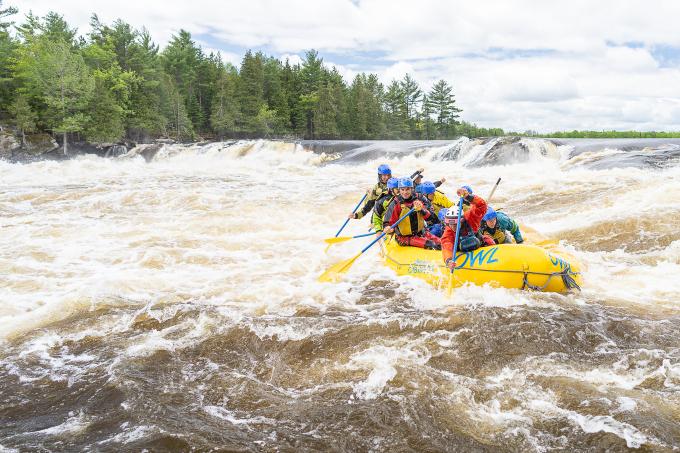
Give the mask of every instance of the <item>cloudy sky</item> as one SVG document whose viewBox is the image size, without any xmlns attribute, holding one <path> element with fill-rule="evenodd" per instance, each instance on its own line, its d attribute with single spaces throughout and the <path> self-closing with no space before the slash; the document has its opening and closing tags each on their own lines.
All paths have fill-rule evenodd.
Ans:
<svg viewBox="0 0 680 453">
<path fill-rule="evenodd" d="M 464 119 L 488 127 L 496 126 L 515 131 L 533 130 L 542 131 L 588 129 L 680 130 L 680 1 L 538 0 L 437 1 L 433 0 L 251 0 L 243 1 L 195 0 L 191 1 L 121 0 L 114 1 L 50 0 L 5 0 L 3 5 L 19 7 L 18 23 L 29 10 L 40 16 L 54 9 L 82 33 L 87 33 L 90 14 L 95 13 L 107 24 L 119 17 L 138 28 L 146 27 L 162 48 L 181 27 L 189 31 L 205 51 L 219 50 L 224 59 L 237 65 L 246 49 L 260 50 L 278 57 L 298 60 L 306 49 L 317 48 L 326 63 L 336 66 L 348 80 L 358 72 L 375 72 L 385 84 L 410 72 L 426 90 L 439 78 L 452 84 Z"/>
</svg>

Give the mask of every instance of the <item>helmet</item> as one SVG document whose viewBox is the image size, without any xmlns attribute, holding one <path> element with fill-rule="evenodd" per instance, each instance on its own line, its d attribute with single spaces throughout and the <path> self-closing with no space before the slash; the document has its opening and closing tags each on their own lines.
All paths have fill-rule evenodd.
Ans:
<svg viewBox="0 0 680 453">
<path fill-rule="evenodd" d="M 484 221 L 489 221 L 489 220 L 497 218 L 497 214 L 495 210 L 490 206 L 488 206 L 487 209 L 486 213 L 483 218 Z"/>
<path fill-rule="evenodd" d="M 445 219 L 448 209 L 443 208 L 439 210 L 438 215 L 440 222 L 444 223 Z"/>
<path fill-rule="evenodd" d="M 471 195 L 473 194 L 473 191 L 469 185 L 464 185 L 460 187 L 464 189 Z"/>
<path fill-rule="evenodd" d="M 423 189 L 422 184 L 419 184 L 415 186 L 415 192 L 418 193 L 422 193 L 423 191 Z"/>
<path fill-rule="evenodd" d="M 436 187 L 433 183 L 429 181 L 426 181 L 419 185 L 420 189 L 421 187 L 421 192 L 426 195 L 432 194 L 436 191 Z"/>
<path fill-rule="evenodd" d="M 412 188 L 414 187 L 413 182 L 409 177 L 404 177 L 399 179 L 398 184 L 398 188 L 404 188 L 408 187 Z"/>
<path fill-rule="evenodd" d="M 387 188 L 390 189 L 394 189 L 398 187 L 398 178 L 391 177 L 387 182 Z"/>
<path fill-rule="evenodd" d="M 452 206 L 446 211 L 445 218 L 445 224 L 450 225 L 454 225 L 457 223 L 458 219 L 458 207 L 456 206 Z"/>
<path fill-rule="evenodd" d="M 383 164 L 378 167 L 378 175 L 390 175 L 393 173 L 392 172 L 389 166 L 385 164 Z"/>
</svg>

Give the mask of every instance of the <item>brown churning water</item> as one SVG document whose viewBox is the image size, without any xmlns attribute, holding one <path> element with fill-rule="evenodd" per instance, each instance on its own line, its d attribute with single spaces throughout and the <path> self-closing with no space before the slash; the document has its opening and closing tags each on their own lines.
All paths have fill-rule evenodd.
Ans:
<svg viewBox="0 0 680 453">
<path fill-rule="evenodd" d="M 563 141 L 503 139 L 444 142 L 248 142 L 166 146 L 154 155 L 142 146 L 119 158 L 82 157 L 62 162 L 0 165 L 0 451 L 501 451 L 671 451 L 680 445 L 680 144 L 673 141 Z M 328 266 L 357 252 L 370 238 L 335 245 L 326 256 L 323 238 L 333 236 L 365 189 L 373 183 L 377 165 L 387 162 L 400 177 L 422 166 L 428 179 L 448 178 L 442 189 L 451 196 L 458 185 L 467 184 L 484 197 L 498 177 L 504 178 L 491 204 L 563 244 L 585 267 L 583 292 L 564 296 L 465 286 L 449 299 L 418 280 L 396 277 L 369 251 L 357 261 L 341 284 L 319 284 L 316 279 Z M 366 233 L 367 219 L 352 221 L 343 234 Z"/>
</svg>

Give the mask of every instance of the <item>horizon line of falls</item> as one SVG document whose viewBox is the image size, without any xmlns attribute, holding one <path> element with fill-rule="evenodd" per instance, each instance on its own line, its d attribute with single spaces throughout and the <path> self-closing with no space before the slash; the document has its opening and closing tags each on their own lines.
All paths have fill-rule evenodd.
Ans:
<svg viewBox="0 0 680 453">
<path fill-rule="evenodd" d="M 72 160 L 0 165 L 0 344 L 0 451 L 163 450 L 404 451 L 618 451 L 628 449 L 671 451 L 680 444 L 680 232 L 680 140 L 555 140 L 503 137 L 430 142 L 246 141 L 182 145 L 142 145 L 116 158 L 81 156 Z M 426 179 L 447 178 L 442 190 L 450 195 L 464 183 L 485 197 L 499 176 L 503 179 L 491 203 L 522 223 L 558 240 L 585 266 L 583 291 L 566 296 L 477 286 L 462 287 L 450 298 L 418 280 L 393 275 L 371 250 L 360 257 L 340 284 L 320 284 L 315 278 L 331 264 L 356 254 L 371 238 L 336 245 L 326 254 L 323 239 L 333 235 L 366 189 L 375 183 L 375 168 L 387 162 L 399 177 L 424 166 Z M 352 221 L 342 234 L 365 233 L 367 218 Z"/>
</svg>

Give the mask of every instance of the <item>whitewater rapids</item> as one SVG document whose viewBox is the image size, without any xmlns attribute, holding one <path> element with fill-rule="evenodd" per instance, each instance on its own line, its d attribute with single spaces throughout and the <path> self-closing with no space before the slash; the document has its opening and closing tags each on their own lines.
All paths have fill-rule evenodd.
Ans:
<svg viewBox="0 0 680 453">
<path fill-rule="evenodd" d="M 561 140 L 521 139 L 463 140 L 444 142 L 290 142 L 258 141 L 166 146 L 152 152 L 143 145 L 116 159 L 84 156 L 70 160 L 0 165 L 0 451 L 150 451 L 223 449 L 234 451 L 613 451 L 642 448 L 648 451 L 673 451 L 680 442 L 680 140 Z M 466 183 L 485 198 L 498 177 L 503 177 L 492 204 L 562 244 L 585 266 L 583 291 L 566 296 L 469 286 L 457 290 L 451 300 L 415 278 L 398 277 L 378 263 L 375 250 L 365 253 L 340 284 L 319 284 L 316 279 L 329 265 L 353 255 L 369 241 L 350 241 L 325 252 L 324 238 L 333 236 L 364 191 L 375 182 L 375 168 L 387 162 L 399 177 L 424 166 L 426 179 L 448 178 L 442 189 L 452 198 L 456 187 Z M 368 218 L 352 221 L 342 235 L 366 233 Z"/>
</svg>

